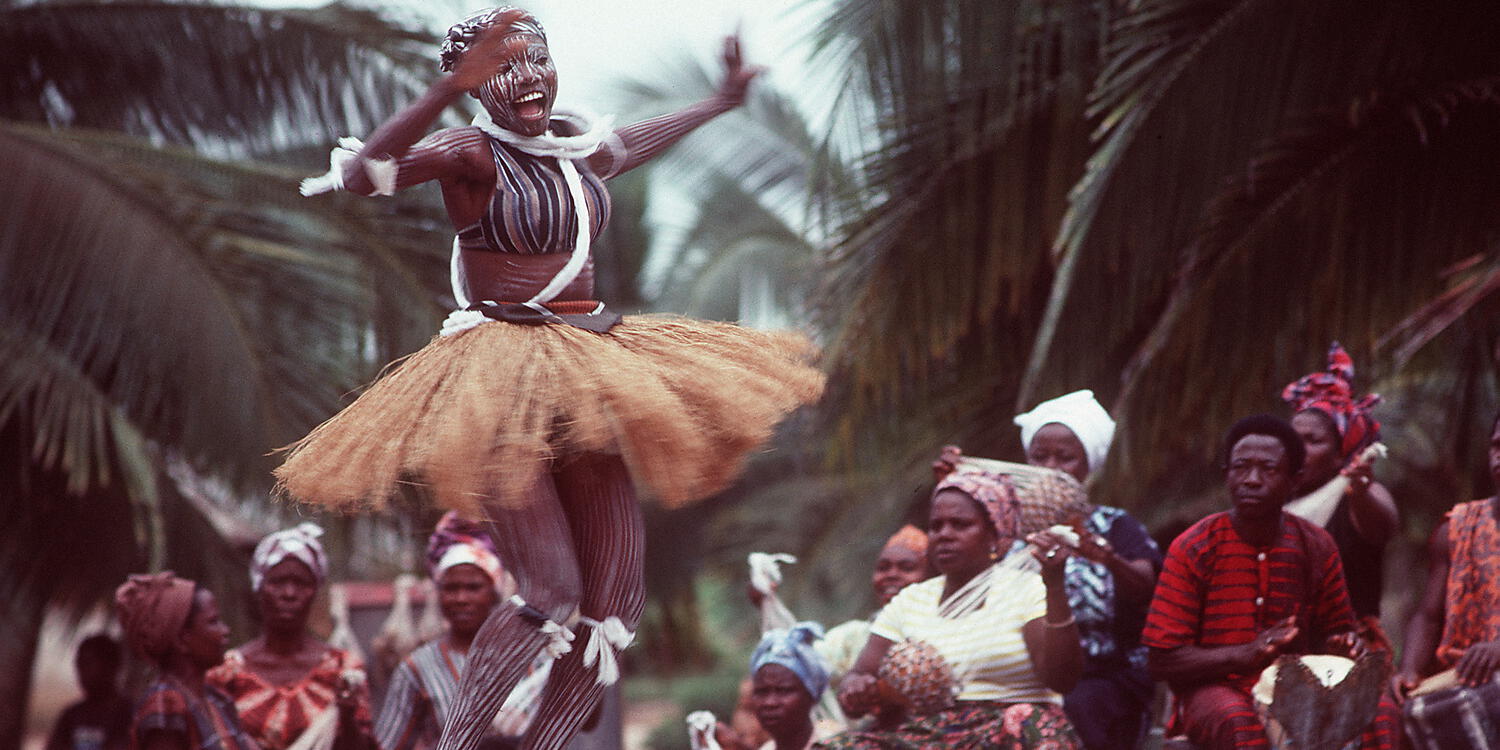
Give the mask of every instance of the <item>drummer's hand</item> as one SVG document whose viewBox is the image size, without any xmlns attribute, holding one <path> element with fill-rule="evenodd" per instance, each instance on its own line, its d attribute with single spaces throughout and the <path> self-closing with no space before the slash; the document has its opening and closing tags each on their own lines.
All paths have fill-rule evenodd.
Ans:
<svg viewBox="0 0 1500 750">
<path fill-rule="evenodd" d="M 942 448 L 938 459 L 934 461 L 931 465 L 935 481 L 940 481 L 956 470 L 962 456 L 961 449 L 957 446 L 949 445 Z"/>
<path fill-rule="evenodd" d="M 851 716 L 861 716 L 877 708 L 879 703 L 878 679 L 873 675 L 862 673 L 849 673 L 841 682 L 838 693 L 838 701 L 845 712 Z"/>
<path fill-rule="evenodd" d="M 725 68 L 725 75 L 719 86 L 717 97 L 732 106 L 738 106 L 744 102 L 748 88 L 753 80 L 765 70 L 765 66 L 748 66 L 744 65 L 740 39 L 737 33 L 726 37 L 724 42 L 723 57 Z"/>
<path fill-rule="evenodd" d="M 1251 652 L 1249 659 L 1251 669 L 1256 670 L 1262 669 L 1274 660 L 1282 648 L 1294 640 L 1299 631 L 1295 616 L 1290 616 L 1261 632 L 1248 646 Z"/>
<path fill-rule="evenodd" d="M 1489 641 L 1476 644 L 1467 649 L 1455 666 L 1458 679 L 1465 686 L 1473 687 L 1489 681 L 1500 668 L 1500 641 Z"/>
<path fill-rule="evenodd" d="M 1400 671 L 1393 675 L 1390 682 L 1390 690 L 1393 698 L 1399 704 L 1404 703 L 1412 689 L 1421 683 L 1421 677 L 1414 672 Z"/>
<path fill-rule="evenodd" d="M 449 82 L 456 90 L 471 91 L 497 74 L 506 60 L 507 50 L 505 39 L 509 36 L 512 22 L 524 15 L 523 11 L 513 9 L 504 12 L 493 24 L 479 32 L 461 55 L 449 77 Z"/>
<path fill-rule="evenodd" d="M 1342 656 L 1352 659 L 1357 659 L 1366 653 L 1367 649 L 1362 639 L 1354 631 L 1332 634 L 1325 640 L 1323 651 L 1327 654 Z"/>
</svg>

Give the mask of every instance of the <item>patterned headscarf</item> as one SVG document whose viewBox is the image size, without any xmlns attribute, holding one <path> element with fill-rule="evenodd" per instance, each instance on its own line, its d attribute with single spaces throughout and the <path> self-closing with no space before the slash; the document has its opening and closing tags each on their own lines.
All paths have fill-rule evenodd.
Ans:
<svg viewBox="0 0 1500 750">
<path fill-rule="evenodd" d="M 942 491 L 952 489 L 962 492 L 980 503 L 987 513 L 995 529 L 1002 547 L 1019 536 L 1020 505 L 1009 477 L 1003 474 L 995 475 L 983 472 L 961 468 L 949 474 L 938 483 L 932 494 L 934 498 Z"/>
<path fill-rule="evenodd" d="M 1014 417 L 1013 422 L 1020 427 L 1023 447 L 1029 451 L 1033 438 L 1043 426 L 1053 423 L 1061 424 L 1072 431 L 1084 448 L 1090 473 L 1096 471 L 1103 466 L 1114 436 L 1116 423 L 1094 397 L 1092 390 L 1080 390 L 1040 403 L 1030 411 Z"/>
<path fill-rule="evenodd" d="M 822 625 L 809 621 L 799 623 L 788 629 L 779 628 L 768 631 L 763 635 L 750 660 L 750 672 L 752 676 L 762 667 L 768 664 L 778 664 L 792 671 L 815 701 L 821 696 L 829 681 L 829 668 L 823 657 L 811 645 L 824 636 Z"/>
<path fill-rule="evenodd" d="M 327 557 L 318 539 L 324 532 L 322 528 L 310 522 L 304 522 L 293 528 L 274 532 L 263 538 L 257 545 L 252 556 L 250 572 L 253 590 L 259 591 L 268 571 L 288 558 L 302 562 L 311 570 L 317 585 L 321 586 L 326 579 L 327 569 Z"/>
<path fill-rule="evenodd" d="M 928 538 L 925 532 L 910 524 L 906 524 L 890 537 L 882 548 L 883 550 L 890 549 L 894 547 L 909 550 L 925 558 L 928 548 Z"/>
<path fill-rule="evenodd" d="M 439 582 L 444 572 L 457 565 L 464 564 L 474 565 L 484 571 L 498 588 L 502 583 L 503 568 L 487 529 L 480 523 L 463 517 L 455 511 L 449 511 L 439 521 L 429 540 L 426 559 L 431 577 L 434 582 Z"/>
<path fill-rule="evenodd" d="M 196 585 L 193 581 L 175 576 L 170 570 L 155 574 L 132 574 L 115 592 L 116 609 L 128 643 L 140 654 L 148 659 L 157 660 L 169 653 L 176 637 L 186 626 L 191 609 Z"/>
<path fill-rule="evenodd" d="M 1341 441 L 1341 455 L 1346 460 L 1363 448 L 1379 440 L 1380 423 L 1372 417 L 1371 410 L 1382 400 L 1378 394 L 1369 394 L 1355 399 L 1352 388 L 1354 369 L 1351 357 L 1337 342 L 1333 342 L 1327 354 L 1327 370 L 1308 374 L 1287 385 L 1282 393 L 1283 400 L 1291 404 L 1295 412 L 1317 410 L 1330 418 L 1338 431 Z"/>
</svg>

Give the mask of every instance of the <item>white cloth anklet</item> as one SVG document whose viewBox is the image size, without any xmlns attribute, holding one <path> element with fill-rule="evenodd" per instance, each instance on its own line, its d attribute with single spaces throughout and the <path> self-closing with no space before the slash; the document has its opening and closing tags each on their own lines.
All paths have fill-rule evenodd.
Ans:
<svg viewBox="0 0 1500 750">
<path fill-rule="evenodd" d="M 572 642 L 575 638 L 575 634 L 568 628 L 550 619 L 546 619 L 538 628 L 541 633 L 550 638 L 543 648 L 553 661 L 572 651 Z M 519 608 L 537 611 L 518 595 L 513 595 L 507 600 Z"/>
<path fill-rule="evenodd" d="M 597 682 L 602 685 L 611 685 L 617 682 L 620 676 L 616 652 L 623 650 L 633 642 L 635 634 L 626 628 L 618 616 L 610 616 L 601 622 L 587 617 L 580 617 L 581 624 L 591 626 L 594 630 L 594 637 L 589 639 L 584 652 L 583 661 L 584 667 L 592 667 L 597 661 L 599 671 Z"/>
</svg>

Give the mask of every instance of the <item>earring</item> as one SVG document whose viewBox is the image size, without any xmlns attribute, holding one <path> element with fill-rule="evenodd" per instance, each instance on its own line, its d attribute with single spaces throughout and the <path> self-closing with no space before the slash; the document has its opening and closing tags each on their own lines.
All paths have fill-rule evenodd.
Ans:
<svg viewBox="0 0 1500 750">
<path fill-rule="evenodd" d="M 991 547 L 989 553 L 989 557 L 992 561 L 998 559 L 998 547 Z"/>
</svg>

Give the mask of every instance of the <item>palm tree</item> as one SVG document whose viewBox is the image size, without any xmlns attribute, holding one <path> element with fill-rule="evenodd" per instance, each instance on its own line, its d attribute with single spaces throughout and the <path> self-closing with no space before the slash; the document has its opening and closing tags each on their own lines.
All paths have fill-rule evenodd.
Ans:
<svg viewBox="0 0 1500 750">
<path fill-rule="evenodd" d="M 842 439 L 853 453 L 912 473 L 938 442 L 958 439 L 980 451 L 1018 455 L 1010 415 L 1042 398 L 1087 386 L 1112 399 L 1122 425 L 1120 446 L 1098 491 L 1104 499 L 1135 508 L 1169 488 L 1202 487 L 1213 451 L 1211 439 L 1234 414 L 1275 409 L 1276 387 L 1315 364 L 1330 339 L 1341 339 L 1382 378 L 1451 368 L 1453 351 L 1483 352 L 1495 342 L 1497 181 L 1490 169 L 1500 125 L 1495 96 L 1500 56 L 1488 42 L 1498 21 L 1484 3 L 1428 5 L 1184 0 L 993 4 L 956 0 L 918 4 L 850 0 L 834 10 L 821 33 L 827 60 L 854 59 L 848 80 L 870 96 L 845 116 L 878 126 L 878 147 L 861 162 L 871 195 L 831 253 L 826 303 Z M 1493 356 L 1462 357 L 1493 372 Z M 1472 466 L 1473 453 L 1449 459 Z"/>
<path fill-rule="evenodd" d="M 25 5 L 1 10 L 0 160 L 8 170 L 0 191 L 0 423 L 7 523 L 0 530 L 5 557 L 0 587 L 9 638 L 0 687 L 0 745 L 18 745 L 37 630 L 50 605 L 81 611 L 99 601 L 131 570 L 169 566 L 214 584 L 243 588 L 243 561 L 202 503 L 188 499 L 168 469 L 177 463 L 226 481 L 244 496 L 266 491 L 272 451 L 325 417 L 380 364 L 419 345 L 433 331 L 444 291 L 448 235 L 430 196 L 374 203 L 341 195 L 309 202 L 296 196 L 296 181 L 311 170 L 307 157 L 344 133 L 363 131 L 411 93 L 420 76 L 411 35 L 381 23 L 371 14 L 332 7 L 310 12 L 277 12 L 195 5 Z M 270 159 L 306 165 L 298 169 L 264 166 Z"/>
</svg>

